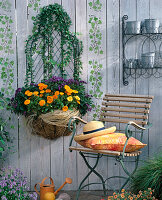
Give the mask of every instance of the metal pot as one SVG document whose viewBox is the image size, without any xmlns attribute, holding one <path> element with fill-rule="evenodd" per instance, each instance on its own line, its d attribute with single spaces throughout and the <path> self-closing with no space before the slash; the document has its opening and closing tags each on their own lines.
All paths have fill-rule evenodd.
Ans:
<svg viewBox="0 0 162 200">
<path fill-rule="evenodd" d="M 127 23 L 126 21 L 126 25 L 125 32 L 127 34 L 139 34 L 141 31 L 141 21 L 128 21 Z"/>
<path fill-rule="evenodd" d="M 141 63 L 143 68 L 153 68 L 155 63 L 155 52 L 152 52 L 148 53 L 143 53 L 141 56 Z"/>
<path fill-rule="evenodd" d="M 148 33 L 158 33 L 158 30 L 160 25 L 160 21 L 157 19 L 145 19 L 144 22 L 144 26 L 147 34 Z"/>
</svg>

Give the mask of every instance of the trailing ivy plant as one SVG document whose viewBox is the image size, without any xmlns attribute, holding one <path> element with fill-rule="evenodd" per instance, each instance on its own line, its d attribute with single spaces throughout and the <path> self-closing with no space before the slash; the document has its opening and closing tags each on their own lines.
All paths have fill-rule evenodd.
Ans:
<svg viewBox="0 0 162 200">
<path fill-rule="evenodd" d="M 11 26 L 13 23 L 12 17 L 11 17 L 9 13 L 11 8 L 11 4 L 6 0 L 0 2 L 0 7 L 4 12 L 4 14 L 1 14 L 0 17 L 0 51 L 1 55 L 0 60 L 0 77 L 3 83 L 3 86 L 1 86 L 1 92 L 2 92 L 7 96 L 12 95 L 14 90 L 12 86 L 12 84 L 14 81 L 14 72 L 13 74 L 15 64 L 13 60 L 9 58 L 13 53 L 14 55 L 13 44 L 13 34 Z"/>
<path fill-rule="evenodd" d="M 92 15 L 89 19 L 88 23 L 92 26 L 91 27 L 89 31 L 90 44 L 89 51 L 94 52 L 96 54 L 103 54 L 103 50 L 101 48 L 101 44 L 102 34 L 100 30 L 101 30 L 100 26 L 102 23 L 102 21 L 97 17 L 93 16 Z"/>
<path fill-rule="evenodd" d="M 0 8 L 1 8 L 5 11 L 10 11 L 11 7 L 11 3 L 7 0 L 1 0 L 0 4 Z"/>
<path fill-rule="evenodd" d="M 94 10 L 95 11 L 101 11 L 102 6 L 102 2 L 101 4 L 100 0 L 92 0 L 94 1 L 90 1 L 89 4 L 90 8 Z"/>
<path fill-rule="evenodd" d="M 28 4 L 28 7 L 31 8 L 33 7 L 34 11 L 39 12 L 40 8 L 40 3 L 39 5 L 40 0 L 30 0 Z"/>
<path fill-rule="evenodd" d="M 5 153 L 9 150 L 11 146 L 10 144 L 12 143 L 12 139 L 7 129 L 7 126 L 9 129 L 9 125 L 8 120 L 11 120 L 10 115 L 4 118 L 4 112 L 6 112 L 6 109 L 9 110 L 9 104 L 7 104 L 11 101 L 10 100 L 9 98 L 5 98 L 3 94 L 0 91 L 0 160 L 5 158 Z M 10 125 L 10 128 L 12 129 L 15 127 L 12 125 Z"/>
<path fill-rule="evenodd" d="M 93 61 L 89 61 L 89 64 L 91 68 L 90 75 L 90 76 L 89 80 L 92 86 L 92 89 L 90 90 L 90 94 L 94 96 L 96 98 L 101 98 L 103 94 L 102 90 L 101 92 L 102 81 L 102 77 L 101 70 L 103 69 L 103 65 L 98 63 L 97 61 L 91 60 Z"/>
<path fill-rule="evenodd" d="M 76 34 L 71 33 L 69 30 L 70 26 L 72 23 L 70 18 L 64 10 L 60 4 L 56 4 L 43 7 L 40 12 L 36 17 L 33 17 L 34 23 L 33 31 L 33 35 L 29 35 L 26 45 L 27 66 L 25 84 L 27 85 L 32 82 L 35 82 L 36 76 L 40 70 L 39 65 L 36 65 L 34 58 L 40 57 L 41 61 L 40 63 L 43 63 L 43 78 L 46 79 L 52 77 L 56 71 L 59 71 L 61 77 L 66 78 L 68 74 L 66 67 L 70 66 L 70 63 L 73 62 L 73 77 L 75 80 L 79 80 L 79 76 L 81 72 L 82 67 L 82 63 L 80 59 L 81 54 L 83 49 L 82 42 L 77 39 Z"/>
</svg>

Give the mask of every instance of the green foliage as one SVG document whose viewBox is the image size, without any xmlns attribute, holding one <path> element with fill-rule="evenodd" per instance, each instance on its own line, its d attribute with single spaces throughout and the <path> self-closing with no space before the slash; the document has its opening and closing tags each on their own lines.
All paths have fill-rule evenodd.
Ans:
<svg viewBox="0 0 162 200">
<path fill-rule="evenodd" d="M 136 195 L 130 192 L 128 192 L 123 189 L 121 194 L 117 193 L 115 193 L 114 191 L 113 196 L 108 197 L 108 200 L 116 200 L 114 199 L 120 200 L 124 200 L 122 199 L 129 200 L 159 200 L 157 199 L 153 196 L 153 190 L 151 188 L 147 188 L 145 191 L 139 191 L 138 195 L 137 193 Z"/>
<path fill-rule="evenodd" d="M 90 41 L 89 51 L 94 52 L 94 53 L 100 55 L 98 54 L 103 54 L 103 51 L 101 47 L 101 43 L 102 35 L 100 26 L 102 23 L 102 21 L 97 17 L 93 16 L 92 15 L 89 19 L 88 23 L 92 26 L 91 27 L 89 31 L 89 35 Z"/>
<path fill-rule="evenodd" d="M 162 199 L 162 151 L 161 154 L 158 155 L 153 158 L 146 161 L 145 162 L 143 166 L 139 167 L 135 174 L 134 178 L 132 182 L 132 191 L 135 193 L 139 192 L 141 190 L 147 190 L 147 188 L 151 188 L 154 189 L 154 196 L 159 199 Z"/>
<path fill-rule="evenodd" d="M 13 34 L 11 30 L 11 27 L 10 27 L 13 22 L 12 18 L 10 16 L 4 15 L 0 15 L 0 51 L 2 51 L 7 54 L 14 54 L 13 48 L 12 44 L 13 46 Z"/>
<path fill-rule="evenodd" d="M 74 109 L 79 110 L 79 111 L 81 115 L 85 115 L 87 111 L 91 110 L 91 106 L 92 102 L 90 96 L 88 96 L 85 92 L 85 88 L 84 83 L 86 82 L 71 79 L 67 80 L 62 79 L 64 78 L 58 77 L 52 77 L 54 78 L 41 82 L 43 83 L 35 84 L 31 84 L 31 85 L 20 88 L 16 91 L 15 98 L 13 98 L 11 102 L 12 108 L 12 109 L 16 114 L 29 115 L 35 114 L 38 116 L 43 113 L 45 114 L 46 113 L 51 112 L 55 110 L 61 110 L 65 111 Z"/>
<path fill-rule="evenodd" d="M 33 7 L 33 10 L 37 12 L 39 12 L 40 8 L 40 3 L 39 5 L 40 0 L 30 0 L 28 4 L 28 7 L 31 8 Z"/>
<path fill-rule="evenodd" d="M 34 69 L 35 64 L 33 57 L 37 57 L 41 58 L 43 65 L 43 75 L 45 79 L 49 78 L 53 76 L 55 72 L 59 71 L 59 76 L 66 78 L 68 74 L 66 71 L 66 67 L 70 65 L 71 62 L 73 62 L 74 68 L 73 72 L 73 76 L 75 80 L 79 80 L 79 76 L 82 68 L 82 64 L 80 58 L 83 49 L 82 42 L 79 41 L 75 34 L 71 33 L 69 30 L 71 24 L 71 20 L 67 13 L 63 10 L 62 6 L 58 4 L 53 4 L 55 5 L 50 5 L 42 8 L 39 14 L 35 17 L 33 17 L 34 23 L 33 31 L 33 35 L 28 37 L 25 51 L 27 56 L 27 62 L 26 79 L 25 83 L 26 85 L 30 83 L 35 81 L 36 75 L 36 68 Z"/>
<path fill-rule="evenodd" d="M 95 11 L 101 11 L 102 6 L 102 2 L 101 4 L 100 0 L 94 0 L 89 2 L 89 7 Z"/>
<path fill-rule="evenodd" d="M 0 4 L 0 8 L 1 8 L 5 11 L 10 11 L 11 7 L 11 3 L 7 0 L 1 0 Z"/>
<path fill-rule="evenodd" d="M 0 94 L 0 159 L 4 159 L 4 153 L 8 151 L 10 148 L 9 143 L 12 143 L 12 138 L 10 136 L 8 130 L 7 132 L 7 127 L 9 126 L 8 121 L 9 119 L 10 121 L 10 116 L 7 117 L 7 119 L 4 119 L 3 113 L 6 112 L 6 108 L 8 111 L 9 107 L 8 104 L 10 100 L 10 99 L 4 97 L 4 96 L 1 92 Z M 9 128 L 13 128 L 13 126 L 12 126 Z"/>
<path fill-rule="evenodd" d="M 94 96 L 96 98 L 101 98 L 103 94 L 102 90 L 101 92 L 102 80 L 102 75 L 101 73 L 103 69 L 103 65 L 98 63 L 97 61 L 93 60 L 88 62 L 90 63 L 89 64 L 91 69 L 90 73 L 89 82 L 91 83 L 92 87 L 91 91 L 90 89 L 90 94 Z"/>
<path fill-rule="evenodd" d="M 37 200 L 37 196 L 36 192 L 32 193 L 29 193 L 29 187 L 27 186 L 28 184 L 26 176 L 25 178 L 23 173 L 20 169 L 12 170 L 9 166 L 8 168 L 4 168 L 0 170 L 1 173 L 0 174 L 1 179 L 0 180 L 0 199 L 3 200 Z"/>
<path fill-rule="evenodd" d="M 0 58 L 0 64 L 1 68 L 0 75 L 1 80 L 3 80 L 3 87 L 1 87 L 1 92 L 8 96 L 13 94 L 14 90 L 12 86 L 12 85 L 14 81 L 14 72 L 13 74 L 14 66 L 14 61 L 11 60 L 10 62 L 9 58 Z"/>
</svg>

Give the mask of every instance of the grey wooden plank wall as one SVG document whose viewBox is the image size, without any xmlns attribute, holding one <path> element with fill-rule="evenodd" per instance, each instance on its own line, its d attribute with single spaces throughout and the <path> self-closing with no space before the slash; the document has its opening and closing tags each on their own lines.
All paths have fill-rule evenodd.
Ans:
<svg viewBox="0 0 162 200">
<path fill-rule="evenodd" d="M 0 7 L 0 16 L 5 14 L 12 17 L 14 23 L 11 26 L 13 34 L 13 39 L 12 43 L 14 51 L 12 55 L 7 54 L 1 50 L 1 56 L 7 56 L 15 62 L 14 69 L 15 80 L 13 86 L 14 89 L 22 86 L 25 78 L 26 60 L 24 51 L 25 47 L 25 41 L 32 30 L 33 22 L 31 17 L 36 15 L 39 11 L 39 7 L 55 3 L 61 4 L 71 17 L 73 24 L 70 31 L 76 32 L 80 32 L 79 38 L 83 41 L 84 46 L 84 50 L 82 58 L 83 64 L 83 70 L 82 79 L 88 82 L 87 91 L 97 94 L 93 99 L 95 105 L 93 111 L 84 117 L 85 120 L 97 119 L 96 114 L 100 105 L 102 98 L 101 92 L 121 93 L 155 95 L 151 110 L 150 121 L 153 122 L 153 128 L 145 134 L 144 139 L 148 146 L 144 149 L 142 159 L 144 159 L 162 150 L 162 136 L 161 132 L 162 126 L 162 78 L 156 79 L 152 77 L 149 79 L 140 78 L 136 80 L 130 78 L 128 86 L 124 86 L 122 82 L 122 40 L 121 19 L 123 15 L 127 14 L 130 20 L 142 20 L 146 18 L 159 18 L 162 23 L 162 0 L 100 0 L 101 7 L 93 7 L 97 1 L 93 0 L 30 0 L 26 1 L 18 0 L 1 0 L 2 3 L 8 2 L 11 6 L 9 10 Z M 88 171 L 84 163 L 79 154 L 75 152 L 69 153 L 68 148 L 70 137 L 62 137 L 56 140 L 47 140 L 30 134 L 31 130 L 26 125 L 26 120 L 22 117 L 13 116 L 13 122 L 15 125 L 15 130 L 11 132 L 15 137 L 14 143 L 15 145 L 15 153 L 9 156 L 5 163 L 0 164 L 5 166 L 9 165 L 21 168 L 29 179 L 31 191 L 35 183 L 40 182 L 43 177 L 48 176 L 52 176 L 55 182 L 56 188 L 62 184 L 65 177 L 70 177 L 74 180 L 72 185 L 67 185 L 64 189 L 71 190 L 75 190 L 84 176 Z M 104 174 L 104 178 L 108 175 L 119 175 L 124 173 L 119 166 L 114 160 L 104 158 L 97 169 Z M 89 20 L 96 17 L 98 21 L 98 32 L 102 34 L 98 41 L 99 50 L 95 53 L 91 48 L 92 42 L 90 37 L 91 29 L 91 24 Z M 131 53 L 135 53 L 138 43 L 136 40 L 131 46 Z M 110 183 L 116 186 L 117 189 L 122 182 L 115 180 Z M 94 86 L 92 78 L 94 78 L 93 73 L 99 78 Z M 97 182 L 96 176 L 91 176 L 87 182 L 93 181 Z M 92 186 L 86 189 L 101 189 L 101 186 Z M 78 132 L 82 132 L 82 127 L 78 126 Z M 0 80 L 1 88 L 4 82 Z M 38 7 L 33 5 L 38 2 Z M 97 83 L 99 91 L 95 87 Z M 129 165 L 130 170 L 133 165 Z M 31 2 L 32 7 L 28 6 Z M 93 69 L 94 65 L 98 68 Z"/>
</svg>

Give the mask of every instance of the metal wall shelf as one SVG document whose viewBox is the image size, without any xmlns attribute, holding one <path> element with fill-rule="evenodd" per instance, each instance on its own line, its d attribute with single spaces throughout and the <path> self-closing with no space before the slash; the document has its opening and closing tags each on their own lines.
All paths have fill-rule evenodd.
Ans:
<svg viewBox="0 0 162 200">
<path fill-rule="evenodd" d="M 130 77 L 136 79 L 140 77 L 149 78 L 153 75 L 156 79 L 162 77 L 162 33 L 147 33 L 131 34 L 127 34 L 125 31 L 125 23 L 128 19 L 128 15 L 124 15 L 122 19 L 122 35 L 123 55 L 123 83 L 125 86 L 129 84 L 128 78 Z M 153 67 L 147 66 L 143 66 L 141 63 L 141 55 L 144 51 L 149 52 L 155 52 L 155 62 Z M 131 47 L 132 44 L 134 45 L 135 49 L 134 51 L 130 50 L 129 52 L 128 47 L 129 46 Z M 127 53 L 127 51 L 129 54 L 129 59 Z M 132 62 L 130 66 L 130 61 Z M 130 55 L 131 53 L 132 51 L 132 55 Z"/>
</svg>

